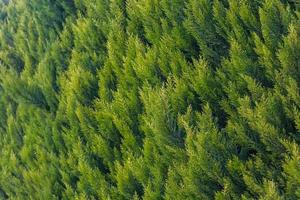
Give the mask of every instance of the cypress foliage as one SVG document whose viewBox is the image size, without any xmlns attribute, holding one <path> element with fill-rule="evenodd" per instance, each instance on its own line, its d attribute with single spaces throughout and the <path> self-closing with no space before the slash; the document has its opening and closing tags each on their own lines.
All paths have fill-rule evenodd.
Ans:
<svg viewBox="0 0 300 200">
<path fill-rule="evenodd" d="M 300 199 L 300 14 L 300 3 L 296 0 L 146 0 L 43 0 L 0 0 L 0 199 L 64 199 L 159 200 L 208 199 L 225 200 L 229 199 L 294 200 Z"/>
</svg>

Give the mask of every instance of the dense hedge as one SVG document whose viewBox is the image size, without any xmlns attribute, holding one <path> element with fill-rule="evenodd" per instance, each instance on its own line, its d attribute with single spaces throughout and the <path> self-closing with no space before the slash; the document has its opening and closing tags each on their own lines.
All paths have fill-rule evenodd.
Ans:
<svg viewBox="0 0 300 200">
<path fill-rule="evenodd" d="M 212 199 L 223 200 L 296 200 L 300 198 L 300 24 L 299 1 L 275 0 L 0 0 L 0 199 L 45 200 L 66 199 L 157 200 L 161 199 L 176 200 Z"/>
</svg>

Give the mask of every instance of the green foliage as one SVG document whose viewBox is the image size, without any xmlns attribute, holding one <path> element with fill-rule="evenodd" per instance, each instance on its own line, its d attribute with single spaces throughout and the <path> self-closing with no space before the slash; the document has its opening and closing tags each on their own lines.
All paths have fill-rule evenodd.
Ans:
<svg viewBox="0 0 300 200">
<path fill-rule="evenodd" d="M 0 0 L 0 199 L 80 199 L 142 200 L 225 199 L 295 200 L 300 198 L 300 25 L 299 2 L 295 0 L 131 0 L 21 0 Z"/>
</svg>

